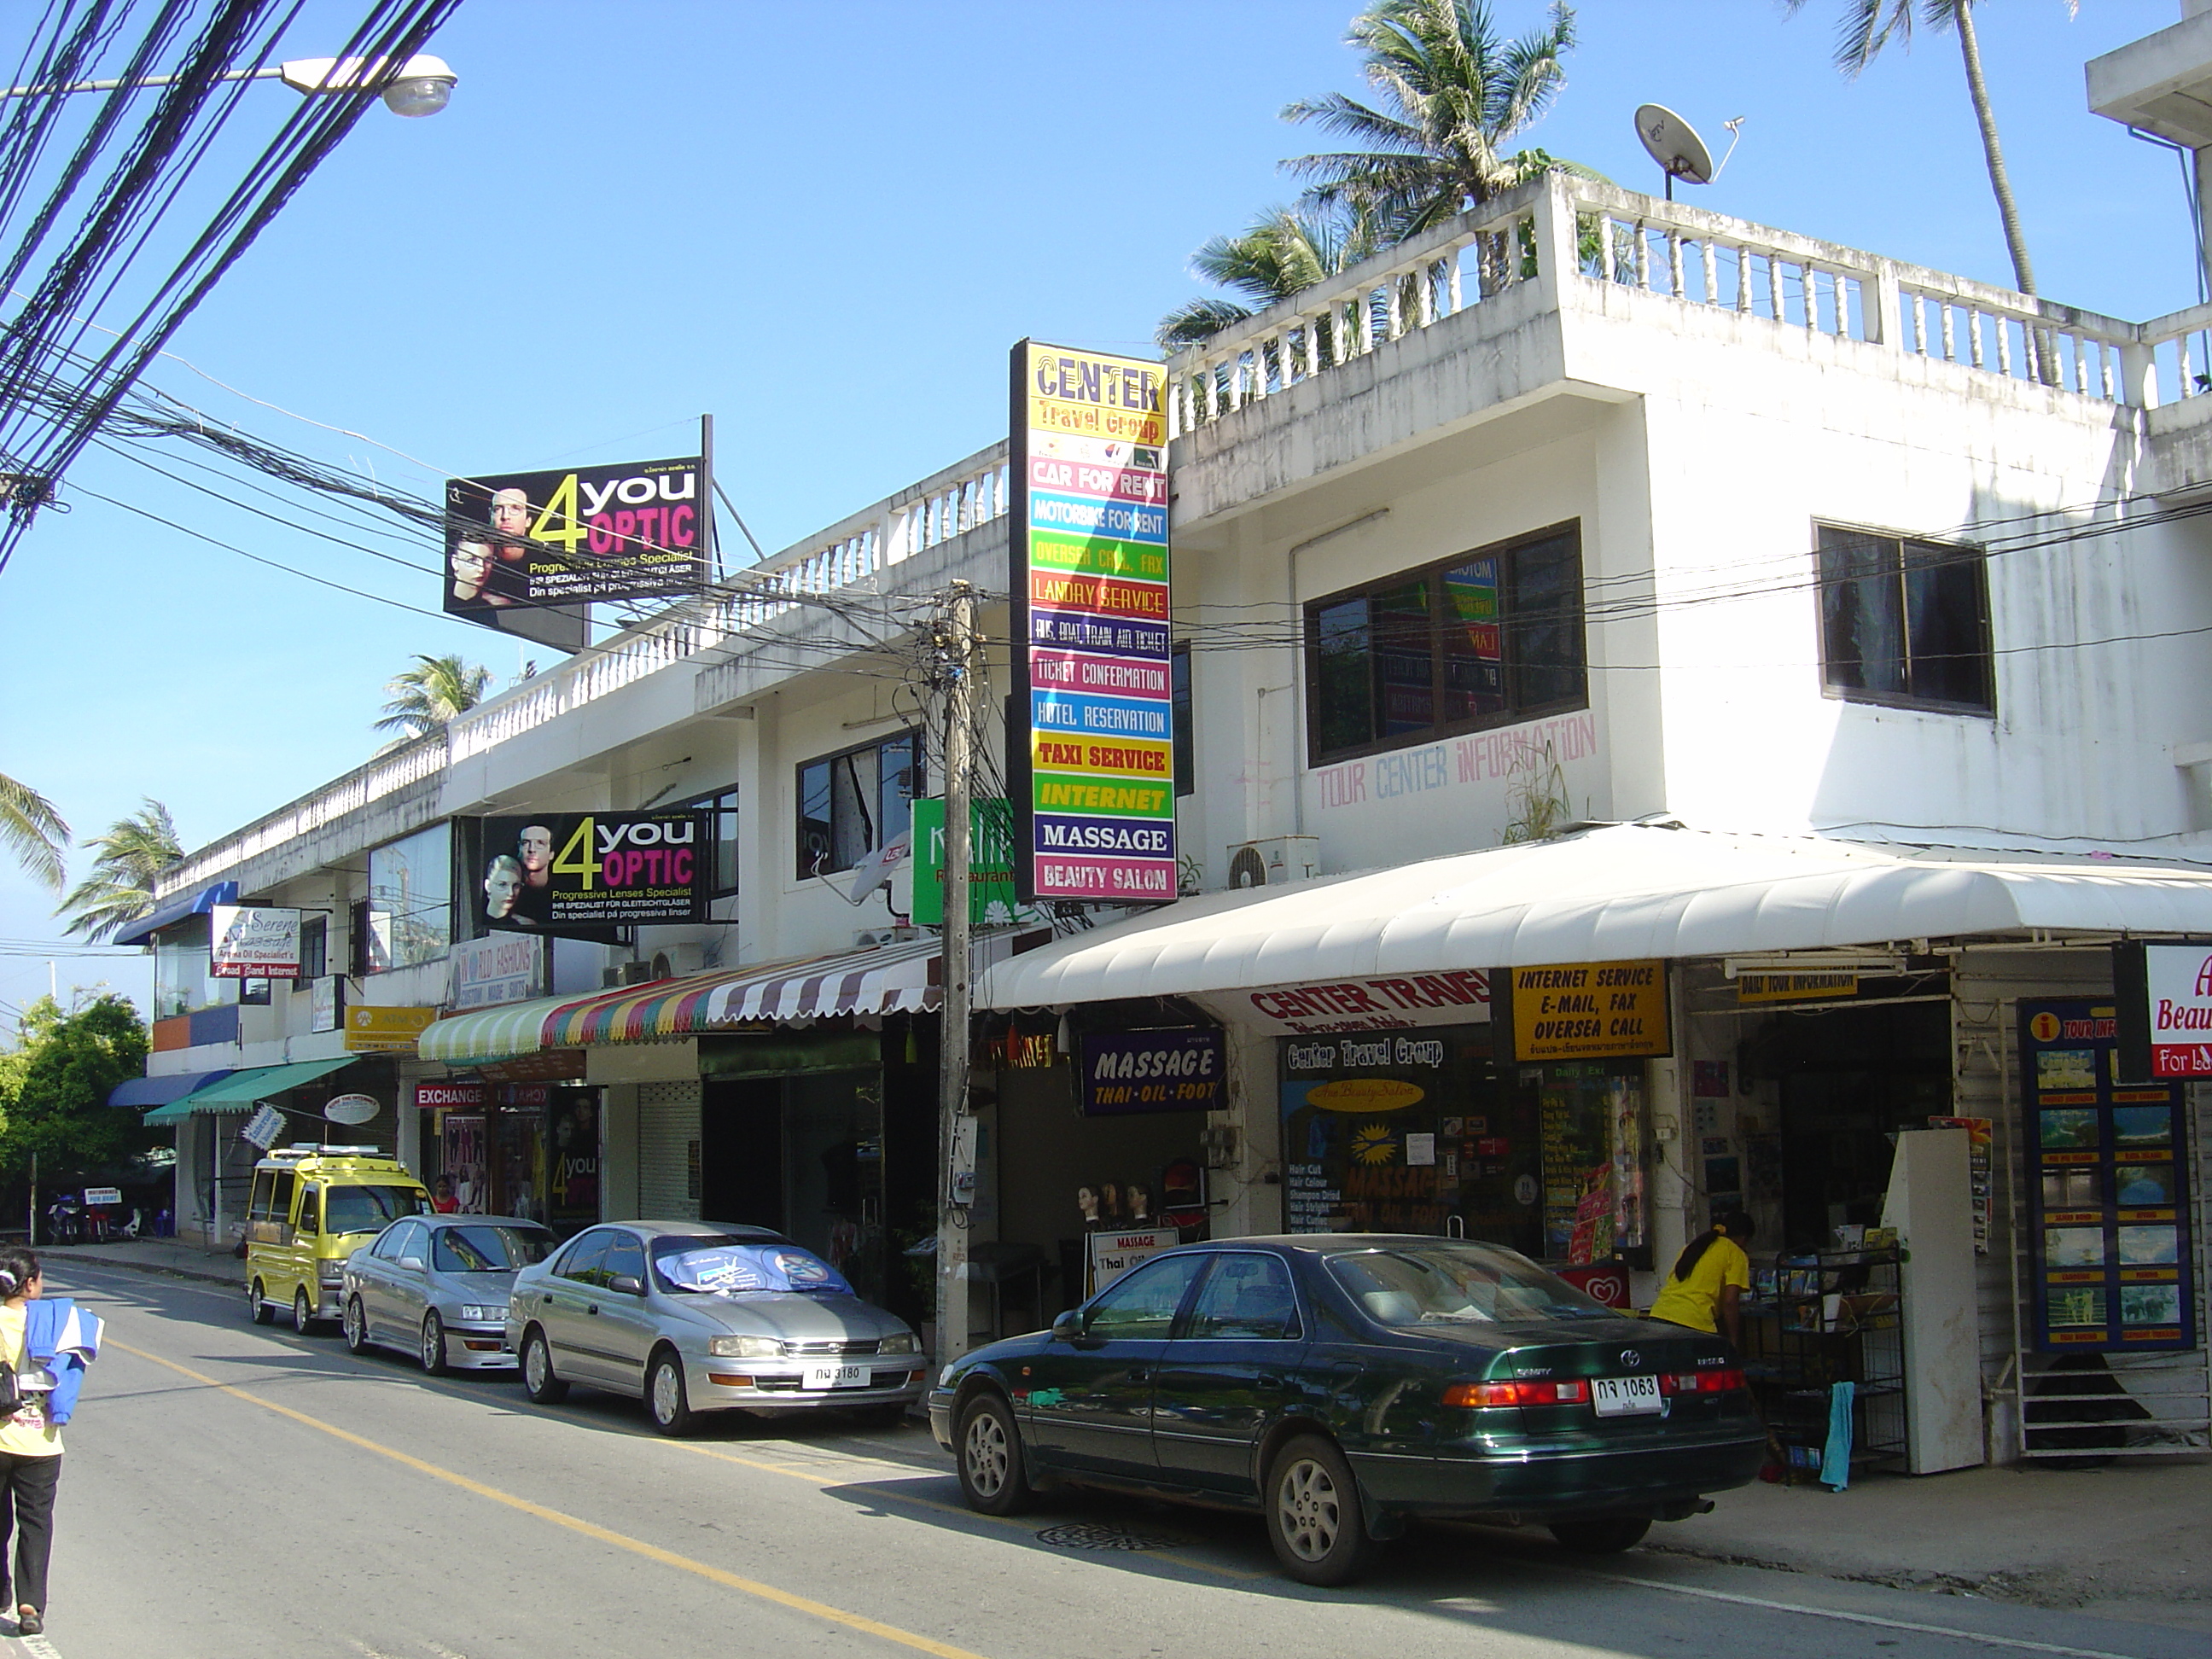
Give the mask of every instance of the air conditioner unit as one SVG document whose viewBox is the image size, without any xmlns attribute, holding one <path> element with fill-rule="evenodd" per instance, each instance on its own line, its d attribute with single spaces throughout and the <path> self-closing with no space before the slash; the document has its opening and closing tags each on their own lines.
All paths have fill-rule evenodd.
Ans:
<svg viewBox="0 0 2212 1659">
<path fill-rule="evenodd" d="M 876 948 L 896 942 L 902 930 L 893 927 L 858 930 L 854 936 L 854 949 L 860 950 Z"/>
<path fill-rule="evenodd" d="M 1321 874 L 1318 837 L 1286 835 L 1230 847 L 1227 887 L 1236 889 L 1274 886 Z"/>
</svg>

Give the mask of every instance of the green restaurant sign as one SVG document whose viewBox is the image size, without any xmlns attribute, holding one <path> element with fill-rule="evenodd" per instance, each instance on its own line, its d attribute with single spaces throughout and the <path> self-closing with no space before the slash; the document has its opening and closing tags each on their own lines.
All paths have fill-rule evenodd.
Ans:
<svg viewBox="0 0 2212 1659">
<path fill-rule="evenodd" d="M 1018 919 L 1018 903 L 1015 894 L 1012 815 L 1009 801 L 1002 798 L 988 798 L 970 802 L 970 921 L 975 925 L 1010 924 Z M 912 920 L 918 926 L 944 925 L 945 805 L 941 798 L 920 798 L 913 802 L 914 849 Z"/>
</svg>

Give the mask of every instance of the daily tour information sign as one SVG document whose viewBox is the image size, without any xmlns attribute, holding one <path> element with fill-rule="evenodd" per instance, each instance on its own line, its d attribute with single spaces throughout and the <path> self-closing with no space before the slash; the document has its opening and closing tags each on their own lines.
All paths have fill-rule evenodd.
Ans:
<svg viewBox="0 0 2212 1659">
<path fill-rule="evenodd" d="M 1012 352 L 1012 604 L 1018 642 L 1012 739 L 1013 769 L 1026 775 L 1013 793 L 1017 885 L 1024 901 L 1055 899 L 1127 904 L 1170 902 L 1176 896 L 1164 369 L 1160 364 L 1023 341 Z"/>
</svg>

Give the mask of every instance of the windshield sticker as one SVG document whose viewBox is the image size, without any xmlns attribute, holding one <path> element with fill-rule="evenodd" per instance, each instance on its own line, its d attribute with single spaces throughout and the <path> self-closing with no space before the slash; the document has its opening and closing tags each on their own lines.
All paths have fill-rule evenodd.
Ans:
<svg viewBox="0 0 2212 1659">
<path fill-rule="evenodd" d="M 690 1290 L 730 1294 L 757 1291 L 852 1294 L 850 1285 L 828 1264 L 810 1253 L 786 1245 L 722 1246 L 694 1250 L 662 1258 L 658 1264 L 662 1273 L 673 1284 Z"/>
</svg>

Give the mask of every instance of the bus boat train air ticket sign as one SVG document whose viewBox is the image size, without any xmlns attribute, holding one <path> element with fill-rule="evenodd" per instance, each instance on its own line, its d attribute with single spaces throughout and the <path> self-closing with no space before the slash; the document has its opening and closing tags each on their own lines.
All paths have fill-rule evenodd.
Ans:
<svg viewBox="0 0 2212 1659">
<path fill-rule="evenodd" d="M 1018 890 L 1024 901 L 1066 900 L 1116 904 L 1167 902 L 1176 896 L 1164 373 L 1162 365 L 1023 341 L 1011 354 L 1012 593 L 1018 640 L 1015 694 L 1010 731 Z"/>
</svg>

